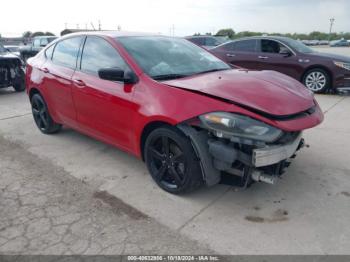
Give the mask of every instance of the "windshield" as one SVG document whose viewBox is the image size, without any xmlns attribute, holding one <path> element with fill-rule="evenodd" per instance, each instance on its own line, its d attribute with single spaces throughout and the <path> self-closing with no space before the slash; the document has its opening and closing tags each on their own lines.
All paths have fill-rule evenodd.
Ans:
<svg viewBox="0 0 350 262">
<path fill-rule="evenodd" d="M 301 42 L 299 41 L 287 38 L 283 41 L 293 49 L 297 51 L 297 52 L 306 53 L 314 53 L 315 51 Z"/>
<path fill-rule="evenodd" d="M 188 76 L 201 73 L 231 69 L 228 65 L 217 58 L 213 55 L 201 48 L 184 39 L 158 36 L 143 37 L 120 37 L 118 39 L 131 56 L 133 57 L 144 72 L 154 79 L 163 80 Z"/>
</svg>

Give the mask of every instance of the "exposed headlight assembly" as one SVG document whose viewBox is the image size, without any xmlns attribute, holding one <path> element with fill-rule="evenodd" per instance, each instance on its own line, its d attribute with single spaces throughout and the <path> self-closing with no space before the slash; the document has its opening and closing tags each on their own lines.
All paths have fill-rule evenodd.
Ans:
<svg viewBox="0 0 350 262">
<path fill-rule="evenodd" d="M 337 66 L 347 70 L 350 70 L 350 63 L 342 62 L 334 61 L 334 64 Z"/>
<path fill-rule="evenodd" d="M 219 136 L 235 136 L 255 140 L 267 142 L 272 142 L 276 140 L 282 134 L 281 130 L 273 127 L 264 123 L 245 116 L 231 113 L 223 112 L 214 112 L 199 116 L 200 119 L 203 125 L 210 130 L 214 131 Z"/>
</svg>

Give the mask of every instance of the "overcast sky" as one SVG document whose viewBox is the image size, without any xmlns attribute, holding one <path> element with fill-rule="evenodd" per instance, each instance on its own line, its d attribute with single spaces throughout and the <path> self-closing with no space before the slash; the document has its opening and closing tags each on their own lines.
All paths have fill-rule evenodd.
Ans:
<svg viewBox="0 0 350 262">
<path fill-rule="evenodd" d="M 179 36 L 190 35 L 196 32 L 204 33 L 209 32 L 215 32 L 222 28 L 233 28 L 236 32 L 246 30 L 255 31 L 291 33 L 295 32 L 306 33 L 317 30 L 327 32 L 329 28 L 329 21 L 330 17 L 335 17 L 334 32 L 350 31 L 350 0 L 196 0 L 97 0 L 93 1 L 83 0 L 61 0 L 57 1 L 39 0 L 19 0 L 15 1 L 2 1 L 0 8 L 0 34 L 7 36 L 21 35 L 25 31 L 51 31 L 57 34 L 64 29 L 66 24 L 68 28 L 76 28 L 78 23 L 80 28 L 91 28 L 91 22 L 96 28 L 100 19 L 103 29 L 117 29 L 119 25 L 123 30 L 132 31 L 157 32 L 169 35 L 173 24 L 175 29 L 175 35 Z"/>
</svg>

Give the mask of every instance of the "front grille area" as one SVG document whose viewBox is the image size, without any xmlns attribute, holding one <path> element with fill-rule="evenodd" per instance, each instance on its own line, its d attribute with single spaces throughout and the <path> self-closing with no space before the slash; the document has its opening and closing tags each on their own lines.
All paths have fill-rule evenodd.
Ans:
<svg viewBox="0 0 350 262">
<path fill-rule="evenodd" d="M 2 67 L 2 69 L 0 66 L 0 86 L 4 86 L 8 84 L 9 84 L 10 80 L 9 76 L 9 72 L 7 68 Z"/>
</svg>

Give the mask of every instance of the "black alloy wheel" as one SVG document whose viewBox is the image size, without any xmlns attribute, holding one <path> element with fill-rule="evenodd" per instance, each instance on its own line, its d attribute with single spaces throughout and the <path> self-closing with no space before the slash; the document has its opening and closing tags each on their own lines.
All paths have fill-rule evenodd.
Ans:
<svg viewBox="0 0 350 262">
<path fill-rule="evenodd" d="M 31 100 L 32 112 L 35 122 L 37 126 L 40 130 L 41 132 L 46 134 L 50 134 L 58 132 L 61 128 L 60 124 L 54 122 L 50 115 L 46 104 L 44 100 L 40 94 L 34 94 Z"/>
<path fill-rule="evenodd" d="M 145 152 L 145 160 L 152 177 L 161 188 L 168 192 L 178 194 L 193 191 L 201 185 L 203 180 L 199 162 L 192 147 L 192 145 L 188 138 L 183 135 L 176 127 L 163 127 L 153 131 L 148 137 L 146 141 Z"/>
</svg>

